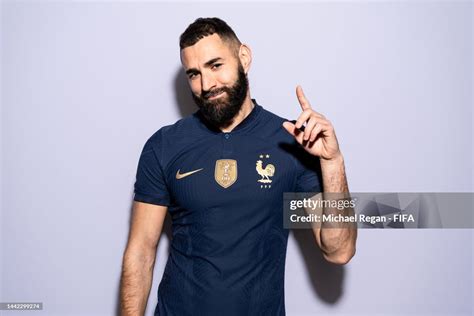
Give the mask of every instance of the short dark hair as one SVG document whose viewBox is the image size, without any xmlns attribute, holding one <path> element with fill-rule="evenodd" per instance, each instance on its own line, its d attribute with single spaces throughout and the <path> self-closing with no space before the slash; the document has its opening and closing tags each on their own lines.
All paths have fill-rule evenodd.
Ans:
<svg viewBox="0 0 474 316">
<path fill-rule="evenodd" d="M 188 26 L 185 31 L 181 34 L 180 39 L 180 50 L 193 45 L 203 38 L 214 34 L 218 34 L 221 39 L 236 47 L 240 46 L 241 43 L 235 33 L 229 25 L 224 21 L 216 17 L 210 18 L 200 18 L 196 19 L 193 23 Z"/>
</svg>

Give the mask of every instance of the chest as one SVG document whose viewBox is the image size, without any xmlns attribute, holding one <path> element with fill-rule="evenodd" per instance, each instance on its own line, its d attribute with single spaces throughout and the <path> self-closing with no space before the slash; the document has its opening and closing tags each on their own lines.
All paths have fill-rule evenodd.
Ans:
<svg viewBox="0 0 474 316">
<path fill-rule="evenodd" d="M 168 188 L 173 202 L 180 207 L 188 209 L 209 209 L 226 207 L 230 208 L 234 207 L 259 206 L 264 207 L 280 201 L 284 191 L 292 191 L 296 180 L 296 172 L 295 165 L 290 155 L 277 145 L 263 140 L 236 139 L 233 141 L 226 139 L 225 135 L 221 138 L 217 138 L 213 141 L 185 148 L 175 155 L 167 166 L 165 171 Z"/>
</svg>

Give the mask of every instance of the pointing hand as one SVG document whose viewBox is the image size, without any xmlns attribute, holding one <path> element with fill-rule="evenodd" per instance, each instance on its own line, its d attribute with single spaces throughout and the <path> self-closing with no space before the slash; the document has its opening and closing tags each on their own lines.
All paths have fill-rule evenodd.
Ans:
<svg viewBox="0 0 474 316">
<path fill-rule="evenodd" d="M 288 121 L 283 123 L 283 127 L 292 135 L 293 135 L 297 142 L 302 145 L 305 150 L 311 154 L 326 160 L 332 160 L 341 156 L 341 154 L 333 126 L 323 115 L 313 110 L 309 102 L 305 96 L 300 85 L 296 89 L 296 94 L 302 110 L 302 112 L 295 123 L 289 122 Z M 304 131 L 300 130 L 304 125 Z"/>
</svg>

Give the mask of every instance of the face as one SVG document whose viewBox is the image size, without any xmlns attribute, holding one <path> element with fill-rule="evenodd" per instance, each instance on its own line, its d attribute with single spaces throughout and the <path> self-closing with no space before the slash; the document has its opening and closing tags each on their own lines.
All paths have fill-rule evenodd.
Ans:
<svg viewBox="0 0 474 316">
<path fill-rule="evenodd" d="M 191 89 L 193 98 L 200 109 L 203 116 L 213 125 L 217 127 L 226 127 L 230 125 L 236 115 L 240 110 L 248 92 L 248 82 L 245 70 L 240 59 L 237 57 L 228 44 L 221 40 L 217 33 L 202 39 L 192 46 L 186 48 L 181 51 L 181 59 L 186 72 Z"/>
</svg>

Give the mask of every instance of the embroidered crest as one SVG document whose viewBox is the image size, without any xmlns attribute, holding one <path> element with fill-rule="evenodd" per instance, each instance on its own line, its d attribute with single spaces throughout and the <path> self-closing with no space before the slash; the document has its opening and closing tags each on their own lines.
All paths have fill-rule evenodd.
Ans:
<svg viewBox="0 0 474 316">
<path fill-rule="evenodd" d="M 215 172 L 215 178 L 216 182 L 224 188 L 230 187 L 237 179 L 238 174 L 237 171 L 237 161 L 230 159 L 221 159 L 216 161 Z"/>
<path fill-rule="evenodd" d="M 266 158 L 270 158 L 269 154 L 265 155 L 263 155 L 263 154 L 258 157 L 262 158 L 256 162 L 256 170 L 259 175 L 260 175 L 261 179 L 257 180 L 258 182 L 266 184 L 261 186 L 261 187 L 269 188 L 272 186 L 270 185 L 266 185 L 272 183 L 272 179 L 269 179 L 274 176 L 275 172 L 275 166 L 271 164 L 267 164 L 266 166 L 263 166 L 263 162 L 261 159 Z"/>
</svg>

